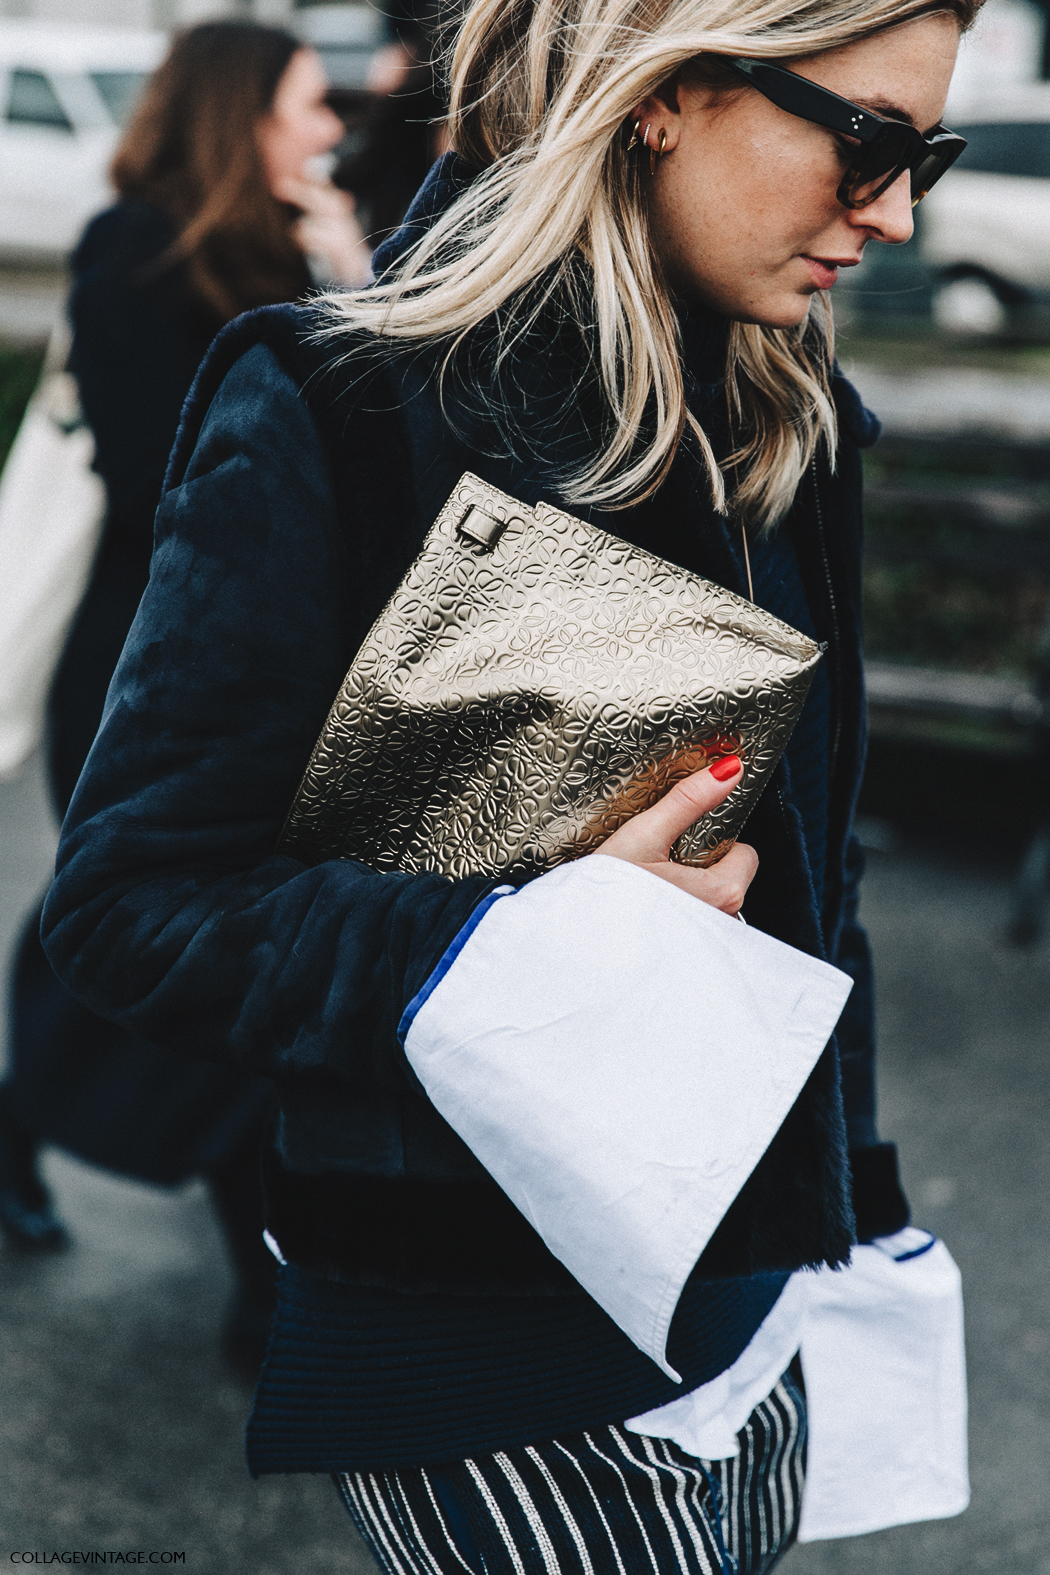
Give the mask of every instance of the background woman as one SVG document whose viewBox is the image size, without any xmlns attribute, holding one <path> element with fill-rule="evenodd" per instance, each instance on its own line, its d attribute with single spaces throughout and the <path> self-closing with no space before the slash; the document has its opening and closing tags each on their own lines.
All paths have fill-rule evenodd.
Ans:
<svg viewBox="0 0 1050 1575">
<path fill-rule="evenodd" d="M 912 233 L 911 205 L 959 147 L 937 128 L 970 0 L 762 0 L 475 1 L 466 14 L 453 68 L 452 154 L 433 171 L 400 233 L 378 253 L 376 288 L 311 311 L 280 309 L 232 327 L 212 353 L 187 413 L 162 502 L 151 584 L 118 671 L 110 710 L 69 816 L 43 927 L 50 957 L 74 991 L 131 1029 L 276 1079 L 283 1115 L 266 1170 L 268 1225 L 287 1264 L 248 1443 L 252 1471 L 331 1470 L 380 1565 L 390 1571 L 766 1571 L 795 1537 L 805 1444 L 806 1407 L 793 1363 L 800 1328 L 783 1314 L 801 1266 L 843 1263 L 853 1242 L 896 1233 L 908 1220 L 891 1148 L 876 1135 L 870 957 L 857 917 L 859 852 L 850 830 L 865 748 L 860 639 L 860 451 L 878 428 L 834 368 L 828 290 L 871 240 L 899 244 Z M 748 840 L 707 871 L 670 861 L 673 839 L 742 780 L 737 758 L 687 780 L 586 857 L 497 900 L 490 879 L 380 873 L 350 861 L 301 862 L 273 851 L 306 761 L 350 660 L 465 470 L 527 505 L 552 499 L 622 539 L 746 596 L 828 647 L 785 759 L 748 822 Z M 598 877 L 639 880 L 656 903 L 671 885 L 748 923 L 856 980 L 847 1008 L 790 1112 L 711 1237 L 678 1300 L 667 1349 L 679 1386 L 582 1290 L 425 1096 L 411 1049 L 420 1012 L 487 957 L 517 981 L 549 938 L 541 922 L 517 949 L 499 950 L 504 916 Z M 698 1415 L 734 1416 L 726 1396 L 760 1360 L 759 1404 L 733 1420 L 739 1455 L 714 1460 Z M 640 910 L 624 924 L 639 958 L 659 942 Z M 584 977 L 590 929 L 558 932 Z"/>
<path fill-rule="evenodd" d="M 99 723 L 110 678 L 148 577 L 154 514 L 183 402 L 205 349 L 223 324 L 246 309 L 293 299 L 311 288 L 310 255 L 325 280 L 359 281 L 368 267 L 349 199 L 313 175 L 310 162 L 341 140 L 343 124 L 325 104 L 326 79 L 318 56 L 287 32 L 250 23 L 222 22 L 198 26 L 179 36 L 151 82 L 114 159 L 112 175 L 120 200 L 90 224 L 73 258 L 71 363 L 107 492 L 107 520 L 94 571 L 55 680 L 49 707 L 49 771 L 56 814 L 63 816 Z M 41 952 L 37 913 L 28 923 L 15 967 L 11 1021 L 12 1068 L 0 1094 L 0 1225 L 14 1247 L 59 1246 L 65 1237 L 35 1168 L 36 1144 L 46 1140 L 145 1180 L 169 1181 L 206 1172 L 239 1275 L 240 1292 L 228 1331 L 227 1347 L 250 1367 L 262 1352 L 272 1299 L 272 1261 L 261 1246 L 256 1144 L 270 1105 L 269 1084 L 151 1048 L 82 1007 L 58 982 Z"/>
</svg>

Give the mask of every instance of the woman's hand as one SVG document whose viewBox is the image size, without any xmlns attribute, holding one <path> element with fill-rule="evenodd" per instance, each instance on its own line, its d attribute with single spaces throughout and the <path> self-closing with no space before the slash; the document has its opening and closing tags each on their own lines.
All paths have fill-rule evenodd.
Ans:
<svg viewBox="0 0 1050 1575">
<path fill-rule="evenodd" d="M 274 184 L 274 193 L 280 200 L 302 209 L 302 215 L 293 228 L 296 242 L 307 256 L 319 258 L 326 267 L 333 282 L 353 287 L 368 283 L 371 278 L 371 253 L 356 215 L 353 198 L 330 182 L 306 178 L 285 177 Z"/>
<path fill-rule="evenodd" d="M 634 816 L 600 846 L 601 853 L 622 859 L 645 869 L 728 914 L 737 915 L 759 864 L 757 855 L 752 847 L 736 843 L 718 863 L 704 870 L 669 861 L 670 848 L 681 834 L 725 799 L 741 778 L 742 764 L 737 756 L 729 756 L 679 782 L 651 808 Z"/>
</svg>

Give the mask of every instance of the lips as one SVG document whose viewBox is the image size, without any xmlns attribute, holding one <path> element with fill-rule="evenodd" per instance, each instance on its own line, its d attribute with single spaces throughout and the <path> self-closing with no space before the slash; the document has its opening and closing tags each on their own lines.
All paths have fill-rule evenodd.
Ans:
<svg viewBox="0 0 1050 1575">
<path fill-rule="evenodd" d="M 837 281 L 839 268 L 855 266 L 860 259 L 825 259 L 805 255 L 801 258 L 805 263 L 819 289 L 830 289 Z"/>
</svg>

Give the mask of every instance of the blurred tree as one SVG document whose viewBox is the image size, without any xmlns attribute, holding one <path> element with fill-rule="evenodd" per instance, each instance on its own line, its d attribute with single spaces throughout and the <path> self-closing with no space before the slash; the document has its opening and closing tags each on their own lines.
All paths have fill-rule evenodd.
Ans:
<svg viewBox="0 0 1050 1575">
<path fill-rule="evenodd" d="M 7 347 L 0 349 L 0 469 L 5 461 L 18 430 L 24 411 L 38 379 L 43 359 L 43 350 Z"/>
</svg>

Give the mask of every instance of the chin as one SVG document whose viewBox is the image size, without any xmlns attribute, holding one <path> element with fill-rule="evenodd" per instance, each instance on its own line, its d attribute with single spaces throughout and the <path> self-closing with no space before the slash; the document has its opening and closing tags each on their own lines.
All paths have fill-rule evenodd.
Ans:
<svg viewBox="0 0 1050 1575">
<path fill-rule="evenodd" d="M 737 321 L 750 322 L 764 327 L 784 329 L 801 326 L 807 319 L 814 290 L 804 292 L 785 292 L 767 303 L 753 304 L 750 312 L 738 314 Z"/>
</svg>

